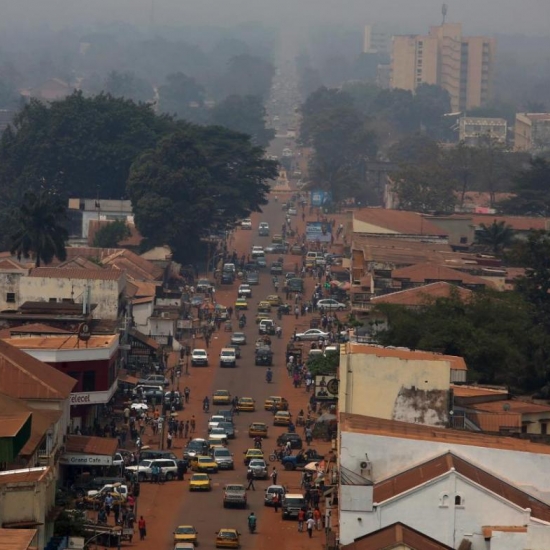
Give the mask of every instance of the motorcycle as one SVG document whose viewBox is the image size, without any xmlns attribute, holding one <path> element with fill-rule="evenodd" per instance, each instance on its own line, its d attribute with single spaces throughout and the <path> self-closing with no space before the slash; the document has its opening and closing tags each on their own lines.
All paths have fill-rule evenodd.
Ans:
<svg viewBox="0 0 550 550">
<path fill-rule="evenodd" d="M 203 411 L 206 413 L 210 412 L 209 411 L 209 403 L 205 401 L 204 403 L 203 401 Z"/>
<path fill-rule="evenodd" d="M 239 321 L 239 325 L 238 325 L 240 329 L 243 329 L 245 327 L 245 323 L 243 319 L 240 319 Z"/>
</svg>

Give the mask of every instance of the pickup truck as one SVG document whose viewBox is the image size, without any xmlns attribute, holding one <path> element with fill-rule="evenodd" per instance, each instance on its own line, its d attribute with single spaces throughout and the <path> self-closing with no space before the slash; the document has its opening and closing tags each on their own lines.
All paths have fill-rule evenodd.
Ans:
<svg viewBox="0 0 550 550">
<path fill-rule="evenodd" d="M 282 464 L 285 470 L 301 470 L 308 464 L 312 462 L 319 462 L 323 460 L 324 456 L 319 454 L 313 449 L 309 449 L 304 453 L 301 452 L 297 454 L 284 457 L 282 461 Z"/>
<path fill-rule="evenodd" d="M 223 508 L 232 507 L 236 507 L 247 508 L 247 498 L 245 486 L 241 484 L 229 484 L 224 487 L 223 504 Z"/>
</svg>

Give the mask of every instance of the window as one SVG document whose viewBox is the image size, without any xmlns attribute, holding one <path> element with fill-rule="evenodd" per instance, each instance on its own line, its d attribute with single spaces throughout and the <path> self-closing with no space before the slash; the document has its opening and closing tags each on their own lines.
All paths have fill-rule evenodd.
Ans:
<svg viewBox="0 0 550 550">
<path fill-rule="evenodd" d="M 456 494 L 454 500 L 455 506 L 458 507 L 463 507 L 464 505 L 464 497 L 460 494 Z"/>
<path fill-rule="evenodd" d="M 449 495 L 445 493 L 441 493 L 443 494 L 440 494 L 439 505 L 439 507 L 448 507 L 449 505 Z"/>
<path fill-rule="evenodd" d="M 541 434 L 546 435 L 548 433 L 547 430 L 547 424 L 546 422 L 542 422 L 541 425 Z"/>
<path fill-rule="evenodd" d="M 6 295 L 6 302 L 9 303 L 15 303 L 15 293 L 8 292 Z"/>
<path fill-rule="evenodd" d="M 460 237 L 460 244 L 467 244 L 468 241 L 467 237 Z"/>
<path fill-rule="evenodd" d="M 83 384 L 82 391 L 84 392 L 95 391 L 95 371 L 85 371 L 83 375 Z"/>
</svg>

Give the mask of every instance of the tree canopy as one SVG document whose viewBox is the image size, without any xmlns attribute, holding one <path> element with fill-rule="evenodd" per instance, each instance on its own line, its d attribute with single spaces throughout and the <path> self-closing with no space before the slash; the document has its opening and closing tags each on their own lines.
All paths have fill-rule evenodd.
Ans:
<svg viewBox="0 0 550 550">
<path fill-rule="evenodd" d="M 159 98 L 159 107 L 161 111 L 167 114 L 176 116 L 181 119 L 196 123 L 204 122 L 207 116 L 204 110 L 205 88 L 193 78 L 186 75 L 183 73 L 180 72 L 167 75 L 165 84 L 161 85 L 158 90 Z"/>
<path fill-rule="evenodd" d="M 228 229 L 239 219 L 247 216 L 267 202 L 265 196 L 269 188 L 267 180 L 277 176 L 277 163 L 264 159 L 264 149 L 251 144 L 250 137 L 218 126 L 203 127 L 186 125 L 161 140 L 156 148 L 145 152 L 136 161 L 132 167 L 128 183 L 128 191 L 132 202 L 136 225 L 142 235 L 152 244 L 167 244 L 171 246 L 177 259 L 184 259 L 188 261 L 201 255 L 201 240 L 213 232 Z"/>
<path fill-rule="evenodd" d="M 216 105 L 211 112 L 210 119 L 212 124 L 223 126 L 232 130 L 250 135 L 254 144 L 264 147 L 267 147 L 275 135 L 275 130 L 266 127 L 266 111 L 264 106 L 260 97 L 256 96 L 242 96 L 232 95 Z"/>
<path fill-rule="evenodd" d="M 153 100 L 154 91 L 152 85 L 146 80 L 139 77 L 133 72 L 123 72 L 111 71 L 107 76 L 104 83 L 103 91 L 115 97 L 121 97 L 139 102 L 146 102 Z"/>
<path fill-rule="evenodd" d="M 101 248 L 115 248 L 125 239 L 131 236 L 131 231 L 127 224 L 124 220 L 115 220 L 99 228 L 94 237 L 93 246 Z"/>
</svg>

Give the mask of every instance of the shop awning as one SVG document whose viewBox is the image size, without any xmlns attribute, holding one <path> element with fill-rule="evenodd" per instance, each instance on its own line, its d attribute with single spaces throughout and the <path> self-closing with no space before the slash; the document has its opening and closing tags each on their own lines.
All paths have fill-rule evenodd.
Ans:
<svg viewBox="0 0 550 550">
<path fill-rule="evenodd" d="M 119 370 L 118 378 L 119 382 L 126 384 L 134 385 L 138 385 L 139 380 L 138 378 L 130 375 L 125 371 L 121 370 L 120 372 Z"/>
<path fill-rule="evenodd" d="M 106 438 L 90 436 L 86 436 L 68 435 L 66 442 L 66 451 L 60 458 L 60 463 L 71 466 L 108 466 L 112 465 L 113 458 L 118 446 L 118 440 L 114 438 Z"/>
</svg>

